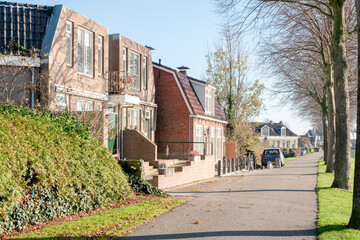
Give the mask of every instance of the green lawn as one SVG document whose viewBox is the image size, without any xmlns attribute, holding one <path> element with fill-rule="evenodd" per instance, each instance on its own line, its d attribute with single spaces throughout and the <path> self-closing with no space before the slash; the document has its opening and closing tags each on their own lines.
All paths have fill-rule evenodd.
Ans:
<svg viewBox="0 0 360 240">
<path fill-rule="evenodd" d="M 120 236 L 134 228 L 147 222 L 159 215 L 167 211 L 184 203 L 185 201 L 169 197 L 167 198 L 159 197 L 155 197 L 150 199 L 146 198 L 138 203 L 102 212 L 86 217 L 80 219 L 46 227 L 39 231 L 26 234 L 13 238 L 16 239 L 66 239 L 73 238 L 82 239 L 86 238 L 97 239 L 108 239 Z"/>
<path fill-rule="evenodd" d="M 333 174 L 325 173 L 326 167 L 323 161 L 319 162 L 317 193 L 318 192 L 319 211 L 318 216 L 318 240 L 349 239 L 360 239 L 360 231 L 351 229 L 347 229 L 345 226 L 348 222 L 350 217 L 352 204 L 352 192 L 346 190 L 330 188 L 333 180 Z M 353 179 L 353 175 L 354 161 L 352 164 L 352 170 L 351 179 Z"/>
</svg>

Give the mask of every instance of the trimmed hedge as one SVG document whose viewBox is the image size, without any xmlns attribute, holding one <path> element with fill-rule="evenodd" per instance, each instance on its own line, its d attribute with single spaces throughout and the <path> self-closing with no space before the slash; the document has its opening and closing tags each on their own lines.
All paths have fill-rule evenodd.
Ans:
<svg viewBox="0 0 360 240">
<path fill-rule="evenodd" d="M 0 105 L 0 232 L 23 228 L 30 223 L 37 223 L 59 217 L 81 212 L 86 212 L 111 203 L 121 201 L 128 198 L 132 192 L 126 176 L 117 162 L 108 151 L 96 140 L 91 138 L 89 130 L 69 113 L 54 115 L 49 112 L 41 112 L 8 105 Z"/>
</svg>

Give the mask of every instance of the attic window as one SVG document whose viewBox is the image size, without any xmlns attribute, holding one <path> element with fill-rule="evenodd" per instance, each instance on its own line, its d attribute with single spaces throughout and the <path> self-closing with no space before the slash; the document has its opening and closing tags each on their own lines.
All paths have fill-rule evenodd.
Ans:
<svg viewBox="0 0 360 240">
<path fill-rule="evenodd" d="M 269 127 L 265 125 L 265 127 L 264 125 L 261 129 L 261 136 L 269 136 L 270 127 L 269 129 Z"/>
<path fill-rule="evenodd" d="M 286 136 L 286 127 L 282 127 L 281 130 L 281 136 Z"/>
<path fill-rule="evenodd" d="M 205 113 L 207 114 L 214 115 L 214 99 L 215 101 L 214 95 L 214 91 L 208 88 L 207 87 L 205 90 Z"/>
</svg>

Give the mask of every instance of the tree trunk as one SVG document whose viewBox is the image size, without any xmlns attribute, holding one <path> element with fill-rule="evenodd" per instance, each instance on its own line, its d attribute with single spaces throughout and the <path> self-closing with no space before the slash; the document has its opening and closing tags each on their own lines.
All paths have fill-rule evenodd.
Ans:
<svg viewBox="0 0 360 240">
<path fill-rule="evenodd" d="M 360 145 L 360 93 L 359 95 L 360 89 L 360 80 L 359 82 L 360 74 L 360 31 L 358 31 L 358 83 L 357 106 L 357 123 L 356 146 L 355 166 L 354 183 L 353 200 L 353 204 L 351 217 L 348 225 L 352 228 L 360 229 L 360 152 L 358 148 Z M 360 0 L 355 1 L 356 5 L 357 19 L 358 26 L 360 26 Z"/>
<path fill-rule="evenodd" d="M 322 112 L 322 117 L 323 133 L 323 138 L 324 146 L 323 144 L 324 149 L 323 149 L 325 154 L 324 155 L 324 159 L 326 165 L 328 161 L 327 158 L 327 154 L 326 154 L 328 151 L 328 137 L 327 135 L 328 131 L 327 133 L 328 127 L 328 118 L 327 113 Z"/>
<path fill-rule="evenodd" d="M 351 166 L 350 159 L 350 131 L 349 108 L 348 77 L 348 66 L 346 56 L 345 20 L 344 13 L 344 0 L 332 0 L 331 3 L 333 7 L 334 14 L 333 33 L 332 41 L 334 69 L 335 91 L 336 121 L 336 141 L 334 181 L 333 182 L 332 187 L 351 190 L 350 171 Z"/>
<path fill-rule="evenodd" d="M 327 95 L 328 117 L 327 139 L 328 146 L 326 154 L 327 156 L 327 165 L 326 172 L 328 173 L 332 173 L 334 172 L 335 150 L 335 138 L 336 134 L 335 129 L 335 116 L 334 95 L 334 90 L 333 85 L 332 70 L 330 73 L 330 82 L 328 85 L 327 91 L 328 91 Z"/>
</svg>

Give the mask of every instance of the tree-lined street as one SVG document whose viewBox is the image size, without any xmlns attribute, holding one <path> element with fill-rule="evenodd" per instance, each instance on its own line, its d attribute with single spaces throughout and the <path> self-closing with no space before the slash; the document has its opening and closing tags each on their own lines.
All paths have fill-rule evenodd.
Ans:
<svg viewBox="0 0 360 240">
<path fill-rule="evenodd" d="M 316 153 L 311 155 L 300 157 L 286 164 L 285 168 L 258 170 L 248 173 L 243 177 L 232 177 L 234 180 L 212 190 L 201 188 L 206 184 L 199 183 L 189 186 L 180 187 L 167 191 L 173 195 L 197 195 L 195 199 L 182 206 L 177 208 L 172 211 L 137 229 L 137 230 L 122 239 L 316 239 L 317 196 L 315 191 L 317 174 L 317 164 L 323 153 Z"/>
</svg>

